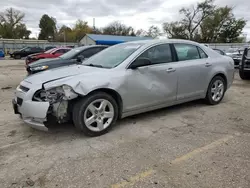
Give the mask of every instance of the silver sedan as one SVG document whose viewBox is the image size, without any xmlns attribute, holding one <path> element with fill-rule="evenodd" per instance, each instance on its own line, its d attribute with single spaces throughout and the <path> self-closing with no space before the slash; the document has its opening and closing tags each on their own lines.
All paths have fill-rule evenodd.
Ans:
<svg viewBox="0 0 250 188">
<path fill-rule="evenodd" d="M 234 76 L 234 63 L 232 58 L 221 55 L 206 46 L 191 41 L 181 40 L 150 40 L 146 41 L 138 41 L 119 44 L 106 49 L 80 64 L 50 70 L 30 76 L 24 79 L 17 88 L 13 102 L 13 106 L 15 113 L 20 114 L 22 119 L 28 124 L 33 127 L 42 130 L 48 130 L 51 116 L 61 123 L 73 119 L 75 127 L 89 136 L 97 136 L 106 133 L 116 123 L 117 119 L 157 109 L 198 99 L 205 99 L 208 104 L 215 105 L 220 103 L 227 89 L 231 86 Z"/>
</svg>

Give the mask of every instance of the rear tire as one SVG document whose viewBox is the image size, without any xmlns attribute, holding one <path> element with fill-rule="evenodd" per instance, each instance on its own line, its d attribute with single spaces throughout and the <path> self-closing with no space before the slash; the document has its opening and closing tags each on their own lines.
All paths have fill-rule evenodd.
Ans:
<svg viewBox="0 0 250 188">
<path fill-rule="evenodd" d="M 80 100 L 74 105 L 73 110 L 73 121 L 76 128 L 84 133 L 85 135 L 90 136 L 99 136 L 104 134 L 108 132 L 113 126 L 116 122 L 118 117 L 119 112 L 117 103 L 116 102 L 110 95 L 104 92 L 96 92 Z"/>
<path fill-rule="evenodd" d="M 245 73 L 243 72 L 245 71 L 239 70 L 239 75 L 242 80 L 249 80 L 250 79 L 250 75 Z"/>
<path fill-rule="evenodd" d="M 220 76 L 215 76 L 211 81 L 208 87 L 207 93 L 206 96 L 206 100 L 208 104 L 212 105 L 216 105 L 220 103 L 224 96 L 226 89 L 226 83 L 224 79 Z"/>
</svg>

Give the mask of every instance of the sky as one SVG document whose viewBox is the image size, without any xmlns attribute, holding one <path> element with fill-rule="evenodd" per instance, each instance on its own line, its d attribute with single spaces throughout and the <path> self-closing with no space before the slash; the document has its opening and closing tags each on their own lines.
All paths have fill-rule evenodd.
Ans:
<svg viewBox="0 0 250 188">
<path fill-rule="evenodd" d="M 71 28 L 77 19 L 81 19 L 88 22 L 89 25 L 93 26 L 93 18 L 95 18 L 95 27 L 103 27 L 113 21 L 117 20 L 124 24 L 134 27 L 136 30 L 141 29 L 147 30 L 151 25 L 155 25 L 161 28 L 163 22 L 167 22 L 176 21 L 180 19 L 179 9 L 183 7 L 188 7 L 204 0 L 136 0 L 22 0 L 24 1 L 16 0 L 5 0 L 1 3 L 0 12 L 4 11 L 7 8 L 12 7 L 25 13 L 25 17 L 24 20 L 29 30 L 32 30 L 32 37 L 37 37 L 39 33 L 39 29 L 38 25 L 40 19 L 43 14 L 47 14 L 57 19 L 57 26 L 67 25 Z M 243 32 L 247 34 L 250 40 L 250 16 L 249 12 L 250 8 L 250 0 L 215 0 L 215 4 L 222 6 L 230 5 L 234 7 L 234 13 L 237 18 L 243 18 L 249 21 L 248 22 Z"/>
</svg>

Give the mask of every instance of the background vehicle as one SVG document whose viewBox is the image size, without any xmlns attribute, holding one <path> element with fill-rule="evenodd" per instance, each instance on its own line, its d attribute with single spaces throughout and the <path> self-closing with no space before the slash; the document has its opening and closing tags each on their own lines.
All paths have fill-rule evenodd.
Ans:
<svg viewBox="0 0 250 188">
<path fill-rule="evenodd" d="M 15 59 L 22 59 L 20 58 L 25 57 L 31 54 L 45 52 L 43 51 L 45 50 L 40 47 L 26 47 L 18 51 L 14 51 L 13 53 L 8 53 L 11 55 L 9 56 Z"/>
<path fill-rule="evenodd" d="M 246 80 L 246 79 L 250 79 L 250 48 L 245 48 L 242 56 L 242 59 L 239 65 L 239 74 L 241 78 L 241 79 Z"/>
<path fill-rule="evenodd" d="M 5 57 L 5 54 L 3 50 L 1 48 L 0 50 L 0 57 Z"/>
<path fill-rule="evenodd" d="M 226 53 L 226 55 L 231 56 L 229 57 L 233 58 L 235 66 L 236 67 L 238 67 L 240 62 L 242 58 L 243 50 L 245 49 L 235 48 L 230 48 Z"/>
<path fill-rule="evenodd" d="M 46 46 L 45 49 L 45 51 L 47 51 L 54 48 L 58 48 L 55 46 Z"/>
<path fill-rule="evenodd" d="M 212 49 L 222 55 L 226 55 L 225 52 L 219 49 Z"/>
<path fill-rule="evenodd" d="M 31 63 L 40 59 L 53 58 L 54 58 L 58 57 L 67 52 L 71 50 L 71 48 L 64 47 L 60 47 L 58 48 L 53 48 L 43 53 L 39 53 L 33 54 L 27 56 L 25 61 L 27 65 Z"/>
<path fill-rule="evenodd" d="M 83 60 L 88 58 L 97 53 L 108 47 L 109 46 L 99 45 L 90 45 L 92 46 L 88 46 L 71 49 L 71 50 L 57 58 L 51 59 L 41 59 L 28 65 L 26 69 L 27 69 L 28 74 L 32 74 L 46 70 L 59 67 L 75 64 L 79 63 Z"/>
<path fill-rule="evenodd" d="M 220 55 L 216 52 L 209 48 L 191 41 L 171 39 L 173 40 L 155 40 L 127 42 L 110 47 L 97 54 L 80 64 L 49 70 L 42 73 L 26 77 L 17 89 L 13 103 L 15 112 L 21 114 L 24 121 L 32 126 L 44 130 L 48 130 L 44 124 L 49 123 L 48 117 L 56 118 L 58 122 L 62 123 L 72 119 L 77 129 L 83 131 L 86 135 L 93 136 L 97 136 L 105 133 L 112 128 L 118 118 L 122 118 L 128 116 L 198 99 L 206 99 L 207 103 L 213 105 L 219 104 L 223 98 L 226 91 L 231 85 L 234 77 L 234 69 L 233 60 L 229 57 Z"/>
</svg>

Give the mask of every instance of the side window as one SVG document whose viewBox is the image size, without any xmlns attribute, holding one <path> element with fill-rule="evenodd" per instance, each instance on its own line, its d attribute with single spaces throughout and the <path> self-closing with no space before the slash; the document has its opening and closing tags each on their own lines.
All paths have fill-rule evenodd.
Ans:
<svg viewBox="0 0 250 188">
<path fill-rule="evenodd" d="M 91 49 L 87 49 L 81 53 L 79 54 L 82 55 L 86 58 L 88 58 L 100 51 L 99 48 L 89 48 Z"/>
<path fill-rule="evenodd" d="M 197 47 L 193 45 L 187 44 L 174 44 L 179 61 L 192 60 L 196 59 L 200 59 L 200 57 Z"/>
<path fill-rule="evenodd" d="M 169 44 L 163 44 L 151 48 L 142 53 L 138 58 L 148 58 L 151 62 L 152 64 L 156 64 L 172 62 L 172 58 L 170 46 Z"/>
<path fill-rule="evenodd" d="M 26 47 L 24 51 L 29 52 L 33 50 L 32 48 L 28 47 L 27 48 Z"/>
<path fill-rule="evenodd" d="M 60 49 L 54 52 L 55 53 L 65 53 L 64 50 L 65 49 Z"/>
<path fill-rule="evenodd" d="M 34 47 L 33 46 L 32 51 L 38 51 L 39 52 L 43 50 L 39 47 Z"/>
<path fill-rule="evenodd" d="M 203 59 L 209 57 L 207 55 L 201 48 L 197 47 L 200 55 L 200 58 Z M 220 50 L 219 53 L 222 53 Z"/>
<path fill-rule="evenodd" d="M 64 49 L 64 52 L 62 53 L 66 53 L 72 49 Z"/>
<path fill-rule="evenodd" d="M 107 48 L 108 47 L 100 47 L 99 51 L 101 51 Z"/>
</svg>

